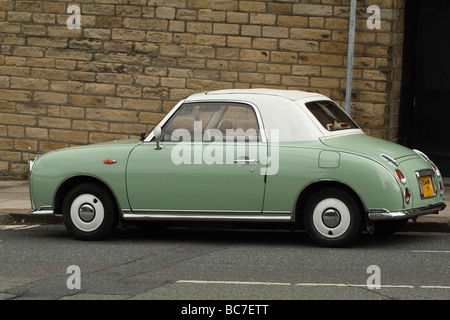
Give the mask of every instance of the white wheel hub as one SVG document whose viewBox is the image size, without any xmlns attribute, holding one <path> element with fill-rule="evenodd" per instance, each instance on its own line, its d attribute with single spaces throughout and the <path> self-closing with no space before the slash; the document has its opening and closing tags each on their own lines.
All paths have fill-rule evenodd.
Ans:
<svg viewBox="0 0 450 320">
<path fill-rule="evenodd" d="M 327 238 L 336 238 L 344 234 L 348 230 L 351 221 L 351 217 L 349 209 L 345 203 L 338 199 L 332 198 L 327 198 L 319 202 L 314 209 L 313 214 L 313 223 L 316 230 L 323 236 Z"/>
<path fill-rule="evenodd" d="M 87 232 L 91 232 L 97 229 L 102 223 L 104 219 L 105 215 L 105 211 L 103 205 L 99 199 L 95 196 L 91 194 L 82 194 L 75 199 L 72 203 L 70 209 L 70 216 L 73 223 L 76 228 L 82 231 Z"/>
</svg>

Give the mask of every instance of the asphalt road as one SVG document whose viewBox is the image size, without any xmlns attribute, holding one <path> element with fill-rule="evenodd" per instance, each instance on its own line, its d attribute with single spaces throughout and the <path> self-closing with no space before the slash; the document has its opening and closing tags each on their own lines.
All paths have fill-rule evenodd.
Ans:
<svg viewBox="0 0 450 320">
<path fill-rule="evenodd" d="M 317 246 L 302 232 L 239 231 L 174 229 L 149 233 L 137 228 L 120 229 L 112 239 L 98 242 L 84 242 L 71 239 L 62 225 L 0 226 L 0 300 L 35 299 L 91 300 L 108 299 L 207 300 L 224 299 L 230 303 L 236 300 L 264 301 L 270 306 L 270 300 L 349 299 L 415 299 L 450 300 L 450 233 L 400 233 L 390 236 L 374 236 L 363 234 L 359 243 L 353 247 L 341 249 L 322 248 Z M 199 312 L 203 310 L 192 308 L 201 304 L 184 302 L 172 312 Z M 233 311 L 242 313 L 244 308 L 240 305 Z M 227 312 L 222 300 L 220 312 Z M 247 312 L 256 308 L 245 307 Z M 263 307 L 259 307 L 258 312 L 263 312 Z"/>
</svg>

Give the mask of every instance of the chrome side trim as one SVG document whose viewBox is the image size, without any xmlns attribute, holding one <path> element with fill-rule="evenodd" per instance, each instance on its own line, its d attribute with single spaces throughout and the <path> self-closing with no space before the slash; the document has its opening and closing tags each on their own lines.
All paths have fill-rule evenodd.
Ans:
<svg viewBox="0 0 450 320">
<path fill-rule="evenodd" d="M 416 149 L 412 149 L 413 151 L 425 160 L 425 161 L 430 162 L 430 160 L 428 156 L 422 152 Z"/>
<path fill-rule="evenodd" d="M 252 210 L 245 211 L 239 210 L 194 210 L 172 209 L 135 209 L 133 210 L 128 210 L 128 212 L 147 213 L 159 213 L 163 212 L 164 213 L 199 213 L 204 214 L 202 213 L 208 214 L 206 213 L 238 214 L 260 214 L 261 212 L 262 211 Z"/>
<path fill-rule="evenodd" d="M 392 163 L 396 166 L 398 167 L 399 164 L 398 163 L 395 159 L 385 154 L 381 154 L 381 156 Z"/>
<path fill-rule="evenodd" d="M 159 213 L 163 212 L 174 213 L 187 213 L 185 212 L 194 213 L 211 213 L 234 214 L 287 214 L 291 214 L 291 211 L 276 211 L 278 210 L 273 211 L 269 211 L 247 210 L 201 210 L 197 209 L 195 210 L 173 209 L 133 209 L 135 210 L 129 209 L 123 209 L 122 212 L 130 212 Z"/>
<path fill-rule="evenodd" d="M 261 213 L 266 214 L 289 214 L 290 216 L 291 212 L 291 211 L 264 211 Z"/>
<path fill-rule="evenodd" d="M 227 214 L 229 215 L 221 214 L 194 214 L 188 213 L 184 214 L 168 213 L 131 213 L 123 212 L 123 219 L 126 220 L 139 221 L 152 220 L 175 221 L 194 221 L 198 220 L 203 221 L 238 221 L 243 222 L 247 221 L 274 222 L 291 222 L 291 215 L 255 215 L 233 214 Z"/>
<path fill-rule="evenodd" d="M 369 209 L 368 217 L 373 221 L 382 221 L 397 220 L 413 218 L 423 215 L 432 214 L 438 214 L 438 212 L 446 208 L 446 204 L 443 202 L 439 202 L 439 203 L 420 208 L 407 210 L 396 212 L 391 212 L 387 209 L 383 208 L 375 208 Z"/>
</svg>

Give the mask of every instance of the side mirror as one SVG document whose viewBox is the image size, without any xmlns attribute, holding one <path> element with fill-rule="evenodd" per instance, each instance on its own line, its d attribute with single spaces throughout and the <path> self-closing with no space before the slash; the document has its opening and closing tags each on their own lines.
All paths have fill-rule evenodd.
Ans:
<svg viewBox="0 0 450 320">
<path fill-rule="evenodd" d="M 161 150 L 162 148 L 161 144 L 160 146 L 160 142 L 162 131 L 161 133 L 161 128 L 158 124 L 154 129 L 154 136 L 156 140 L 156 146 L 153 148 L 156 150 Z"/>
</svg>

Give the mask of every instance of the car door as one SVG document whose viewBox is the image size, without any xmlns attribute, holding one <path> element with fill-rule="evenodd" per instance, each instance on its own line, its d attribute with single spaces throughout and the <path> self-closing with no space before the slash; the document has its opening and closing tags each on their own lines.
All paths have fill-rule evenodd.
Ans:
<svg viewBox="0 0 450 320">
<path fill-rule="evenodd" d="M 213 215 L 261 215 L 265 184 L 264 175 L 265 161 L 261 161 L 267 154 L 267 143 L 261 139 L 259 122 L 255 108 L 247 104 L 224 102 L 183 103 L 169 120 L 163 125 L 159 151 L 155 149 L 155 141 L 145 142 L 134 149 L 130 155 L 127 170 L 127 188 L 131 211 L 135 213 L 164 216 Z"/>
</svg>

